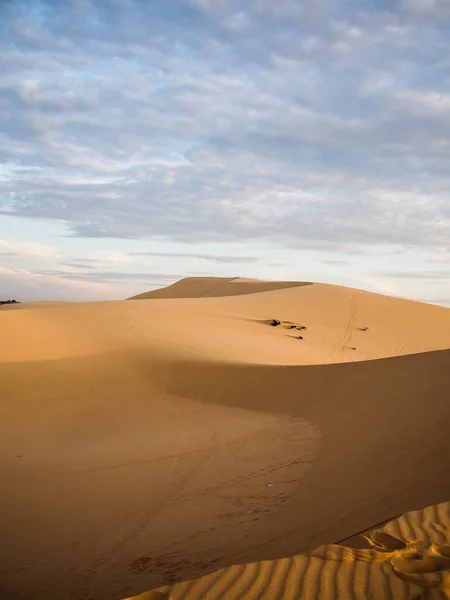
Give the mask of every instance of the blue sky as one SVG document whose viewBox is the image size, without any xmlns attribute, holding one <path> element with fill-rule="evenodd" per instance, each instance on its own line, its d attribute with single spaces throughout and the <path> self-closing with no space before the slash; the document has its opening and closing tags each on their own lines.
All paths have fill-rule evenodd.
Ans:
<svg viewBox="0 0 450 600">
<path fill-rule="evenodd" d="M 0 298 L 88 300 L 122 298 L 191 275 L 209 275 L 326 281 L 450 306 L 450 3 L 446 0 L 181 0 L 14 0 L 0 3 Z"/>
</svg>

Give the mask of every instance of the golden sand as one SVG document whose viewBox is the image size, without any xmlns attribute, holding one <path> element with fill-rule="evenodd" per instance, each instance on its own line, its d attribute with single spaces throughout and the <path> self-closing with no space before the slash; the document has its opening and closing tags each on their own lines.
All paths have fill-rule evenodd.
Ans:
<svg viewBox="0 0 450 600">
<path fill-rule="evenodd" d="M 450 311 L 444 308 L 331 285 L 208 279 L 189 279 L 136 300 L 63 305 L 0 311 L 0 328 L 6 342 L 0 347 L 0 396 L 2 400 L 0 475 L 2 479 L 0 536 L 3 541 L 0 557 L 0 598 L 11 600 L 120 600 L 162 586 L 176 599 L 187 590 L 216 589 L 191 598 L 294 598 L 302 585 L 301 598 L 362 598 L 365 590 L 381 584 L 397 598 L 409 598 L 411 581 L 392 575 L 396 563 L 378 548 L 369 547 L 373 561 L 333 559 L 305 552 L 355 535 L 395 516 L 425 506 L 442 504 L 450 499 L 450 455 L 447 442 L 450 423 Z M 417 521 L 429 533 L 445 529 L 448 513 Z M 428 542 L 427 552 L 447 543 L 442 536 Z M 402 525 L 404 532 L 385 530 L 402 540 L 410 526 Z M 446 589 L 443 582 L 429 589 Z"/>
<path fill-rule="evenodd" d="M 355 600 L 386 600 L 422 598 L 440 600 L 450 598 L 450 503 L 442 503 L 422 510 L 407 513 L 384 527 L 366 534 L 368 549 L 354 549 L 339 545 L 323 546 L 309 553 L 282 559 L 229 567 L 198 579 L 158 588 L 128 600 L 257 600 L 261 598 L 268 600 L 343 600 L 351 598 Z"/>
</svg>

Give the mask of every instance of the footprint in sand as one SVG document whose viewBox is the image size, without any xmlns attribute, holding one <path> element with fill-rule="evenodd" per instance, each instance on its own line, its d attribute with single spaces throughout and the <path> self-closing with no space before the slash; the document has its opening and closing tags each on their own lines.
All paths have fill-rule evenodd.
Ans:
<svg viewBox="0 0 450 600">
<path fill-rule="evenodd" d="M 375 530 L 366 535 L 362 534 L 362 537 L 366 539 L 373 548 L 382 551 L 386 552 L 406 549 L 406 544 L 402 541 L 390 535 L 378 530 Z"/>
<path fill-rule="evenodd" d="M 293 581 L 298 577 L 298 566 L 294 567 L 288 561 L 303 565 L 305 560 L 309 566 L 309 558 L 333 563 L 342 562 L 344 571 L 352 562 L 369 563 L 383 580 L 390 579 L 400 579 L 406 583 L 405 591 L 409 592 L 407 596 L 388 596 L 400 600 L 424 600 L 442 596 L 432 596 L 429 590 L 434 587 L 438 591 L 450 592 L 450 545 L 436 545 L 423 541 L 414 541 L 407 544 L 394 537 L 379 530 L 374 530 L 366 535 L 360 534 L 369 542 L 370 548 L 353 548 L 336 544 L 326 545 L 292 559 L 282 559 L 278 561 L 267 561 L 245 566 L 248 575 L 254 568 L 271 570 L 275 565 L 290 564 Z M 167 586 L 128 600 L 163 600 L 171 598 L 179 600 L 188 596 L 194 600 L 203 600 L 206 596 L 201 594 L 202 584 L 210 589 L 218 582 L 226 581 L 230 574 L 240 573 L 244 577 L 240 566 L 226 568 L 196 580 L 178 585 L 191 587 L 192 593 L 177 591 L 178 583 L 173 587 Z M 250 575 L 250 580 L 254 577 L 252 587 L 248 587 L 248 598 L 262 598 L 262 595 L 255 595 L 254 589 L 261 592 L 263 581 L 254 575 Z M 243 597 L 235 592 L 226 597 L 217 592 L 207 596 L 213 600 L 228 598 L 236 600 Z M 322 565 L 323 573 L 340 568 L 339 565 Z M 301 570 L 307 581 L 313 581 L 317 574 L 308 579 L 308 567 L 301 566 Z M 345 597 L 337 594 L 328 596 L 336 599 Z M 421 587 L 423 592 L 417 592 L 413 586 Z M 278 593 L 276 598 L 285 597 L 281 591 L 281 597 Z M 380 598 L 388 599 L 384 593 Z M 354 598 L 362 599 L 359 594 Z M 295 596 L 289 595 L 285 598 L 292 598 Z M 370 598 L 379 598 L 370 594 Z M 270 598 L 275 597 L 270 593 Z"/>
<path fill-rule="evenodd" d="M 310 553 L 311 555 L 324 560 L 336 560 L 345 562 L 349 560 L 356 560 L 373 563 L 384 563 L 387 567 L 391 567 L 395 575 L 405 581 L 411 582 L 423 588 L 430 588 L 443 583 L 443 571 L 450 570 L 450 546 L 442 546 L 434 545 L 424 541 L 416 541 L 406 544 L 391 535 L 378 531 L 374 531 L 369 534 L 363 536 L 371 545 L 372 549 L 355 549 L 333 545 L 321 547 Z"/>
<path fill-rule="evenodd" d="M 410 581 L 423 588 L 430 588 L 442 583 L 443 579 L 442 571 L 450 569 L 450 545 L 434 545 L 424 541 L 416 541 L 406 544 L 394 537 L 379 531 L 374 531 L 365 537 L 374 549 L 385 554 L 396 575 L 406 581 Z"/>
</svg>

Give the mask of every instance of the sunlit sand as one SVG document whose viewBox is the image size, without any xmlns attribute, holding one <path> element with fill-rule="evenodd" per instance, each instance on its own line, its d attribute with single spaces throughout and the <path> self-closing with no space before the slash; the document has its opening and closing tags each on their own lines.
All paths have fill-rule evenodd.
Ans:
<svg viewBox="0 0 450 600">
<path fill-rule="evenodd" d="M 1 309 L 0 392 L 2 402 L 0 471 L 3 485 L 0 497 L 1 523 L 0 597 L 10 600 L 117 600 L 143 594 L 139 600 L 174 599 L 371 599 L 450 598 L 448 544 L 450 476 L 448 433 L 450 426 L 450 311 L 444 308 L 326 284 L 202 278 L 188 280 L 126 301 L 60 305 L 23 303 L 20 310 Z M 376 526 L 400 515 L 406 516 L 381 526 Z M 357 534 L 377 528 L 378 533 Z"/>
</svg>

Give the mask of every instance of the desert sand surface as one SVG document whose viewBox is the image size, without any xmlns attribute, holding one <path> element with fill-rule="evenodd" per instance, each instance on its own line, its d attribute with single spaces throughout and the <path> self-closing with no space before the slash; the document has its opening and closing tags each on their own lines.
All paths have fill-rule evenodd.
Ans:
<svg viewBox="0 0 450 600">
<path fill-rule="evenodd" d="M 281 559 L 228 567 L 198 579 L 161 587 L 128 600 L 199 600 L 203 599 L 256 600 L 263 598 L 269 600 L 319 600 L 323 598 L 338 600 L 349 598 L 356 600 L 384 600 L 422 598 L 441 600 L 450 598 L 450 503 L 443 503 L 417 511 L 410 512 L 380 528 L 360 537 L 366 548 L 353 548 L 340 545 L 326 545 L 307 553 Z"/>
<path fill-rule="evenodd" d="M 128 301 L 75 304 L 0 313 L 1 334 L 9 341 L 0 350 L 0 597 L 8 600 L 122 600 L 161 586 L 168 586 L 146 598 L 293 598 L 302 584 L 301 598 L 350 598 L 350 587 L 378 578 L 387 594 L 392 585 L 416 586 L 393 573 L 400 559 L 391 542 L 357 550 L 335 544 L 399 515 L 434 505 L 418 524 L 429 537 L 406 538 L 407 525 L 401 531 L 382 529 L 407 544 L 417 540 L 427 544 L 421 551 L 433 554 L 438 564 L 434 577 L 443 577 L 431 590 L 445 599 L 446 549 L 450 497 L 450 310 L 323 283 L 261 282 L 255 280 L 188 279 Z M 368 598 L 401 598 L 411 587 L 392 588 L 391 596 L 367 595 Z"/>
<path fill-rule="evenodd" d="M 33 309 L 50 308 L 60 306 L 64 306 L 72 303 L 61 301 L 36 301 L 34 302 L 19 302 L 7 304 L 0 305 L 0 311 L 5 310 L 18 310 Z"/>
</svg>

